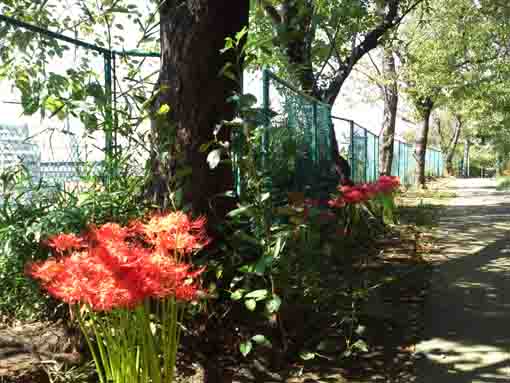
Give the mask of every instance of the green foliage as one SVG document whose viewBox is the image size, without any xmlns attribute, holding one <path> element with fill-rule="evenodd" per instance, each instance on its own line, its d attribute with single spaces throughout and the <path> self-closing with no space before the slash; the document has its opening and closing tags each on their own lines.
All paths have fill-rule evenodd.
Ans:
<svg viewBox="0 0 510 383">
<path fill-rule="evenodd" d="M 501 191 L 508 190 L 510 189 L 510 177 L 506 176 L 501 176 L 497 178 L 497 190 Z"/>
<path fill-rule="evenodd" d="M 60 185 L 50 185 L 43 183 L 34 184 L 28 172 L 22 168 L 8 169 L 0 177 L 2 193 L 2 204 L 0 208 L 0 272 L 0 314 L 17 317 L 18 319 L 51 316 L 55 314 L 57 303 L 41 295 L 36 285 L 24 275 L 24 268 L 26 263 L 33 260 L 44 259 L 49 255 L 41 244 L 48 236 L 63 232 L 68 233 L 79 233 L 89 224 L 99 224 L 111 221 L 125 223 L 132 218 L 142 216 L 148 207 L 139 200 L 140 190 L 144 180 L 134 177 L 120 177 L 105 188 L 98 176 L 84 177 L 79 184 L 70 188 Z"/>
</svg>

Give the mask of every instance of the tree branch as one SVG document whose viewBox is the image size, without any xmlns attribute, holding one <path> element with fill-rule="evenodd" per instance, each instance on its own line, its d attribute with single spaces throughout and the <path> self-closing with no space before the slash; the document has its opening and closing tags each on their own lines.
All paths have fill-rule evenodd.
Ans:
<svg viewBox="0 0 510 383">
<path fill-rule="evenodd" d="M 398 15 L 400 0 L 388 0 L 388 10 L 380 24 L 366 34 L 362 42 L 352 49 L 348 62 L 348 65 L 341 65 L 341 68 L 325 92 L 325 100 L 332 106 L 345 80 L 356 63 L 367 53 L 379 45 L 379 39 L 385 35 L 387 31 L 398 25 L 406 16 L 421 4 L 425 0 L 417 0 L 399 16 Z"/>
<path fill-rule="evenodd" d="M 278 25 L 282 23 L 282 18 L 281 16 L 275 7 L 265 0 L 258 0 L 259 6 L 261 6 L 264 10 L 266 14 L 270 17 L 274 24 Z"/>
<path fill-rule="evenodd" d="M 382 93 L 385 93 L 385 89 L 383 84 L 381 84 L 381 81 L 375 77 L 358 68 L 357 67 L 354 71 L 359 73 L 366 77 L 369 81 L 376 85 Z"/>
<path fill-rule="evenodd" d="M 329 32 L 326 31 L 326 33 L 330 42 L 331 47 L 327 57 L 324 62 L 320 70 L 316 76 L 315 77 L 314 82 L 313 89 L 316 89 L 317 84 L 323 73 L 330 59 L 335 51 L 338 56 L 338 50 L 336 49 L 336 45 L 333 43 L 335 42 L 338 35 L 339 29 L 340 28 L 336 28 L 335 33 L 332 40 L 329 37 Z"/>
<path fill-rule="evenodd" d="M 382 72 L 381 71 L 373 59 L 371 54 L 369 53 L 371 52 L 367 52 L 367 55 L 377 73 L 378 76 L 382 76 Z"/>
</svg>

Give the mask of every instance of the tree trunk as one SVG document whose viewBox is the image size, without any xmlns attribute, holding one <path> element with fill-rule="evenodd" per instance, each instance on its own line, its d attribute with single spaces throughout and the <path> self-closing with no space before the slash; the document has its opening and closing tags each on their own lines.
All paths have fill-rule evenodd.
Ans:
<svg viewBox="0 0 510 383">
<path fill-rule="evenodd" d="M 212 171 L 207 164 L 207 153 L 201 150 L 202 145 L 214 140 L 214 129 L 219 122 L 233 117 L 234 107 L 225 100 L 238 88 L 237 82 L 218 75 L 225 63 L 234 61 L 233 55 L 219 53 L 225 44 L 225 38 L 232 37 L 248 24 L 249 0 L 214 0 L 166 0 L 160 7 L 161 31 L 161 64 L 158 99 L 156 103 L 157 111 L 166 104 L 171 110 L 165 115 L 157 117 L 153 124 L 151 135 L 152 146 L 151 163 L 151 179 L 147 187 L 147 195 L 162 208 L 168 208 L 171 191 L 182 201 L 182 205 L 189 207 L 197 214 L 218 213 L 220 218 L 227 208 L 225 200 L 219 202 L 212 197 L 233 188 L 233 177 L 230 165 L 221 164 Z M 229 132 L 223 132 L 224 138 L 229 140 Z"/>
<path fill-rule="evenodd" d="M 418 133 L 416 141 L 415 154 L 417 165 L 417 173 L 416 182 L 417 186 L 424 188 L 426 187 L 425 169 L 426 161 L 426 153 L 428 140 L 428 136 L 430 124 L 430 116 L 432 112 L 433 108 L 433 102 L 431 98 L 427 97 L 419 102 L 419 107 L 420 113 L 423 119 L 422 127 Z"/>
<path fill-rule="evenodd" d="M 471 144 L 469 138 L 466 138 L 465 141 L 464 145 L 463 162 L 463 177 L 467 178 L 470 176 L 469 161 L 469 156 L 470 146 Z"/>
<path fill-rule="evenodd" d="M 379 171 L 381 175 L 391 175 L 394 149 L 395 128 L 398 103 L 398 86 L 396 78 L 395 60 L 393 54 L 393 50 L 390 48 L 385 48 L 383 54 L 383 71 L 388 84 L 384 86 L 384 90 L 383 94 L 384 98 L 384 116 L 381 134 L 380 157 Z"/>
<path fill-rule="evenodd" d="M 455 127 L 454 133 L 449 145 L 448 144 L 447 150 L 445 154 L 445 159 L 446 169 L 447 175 L 452 176 L 454 175 L 453 162 L 453 158 L 458 141 L 459 140 L 462 126 L 462 120 L 460 116 L 456 116 L 457 123 Z"/>
</svg>

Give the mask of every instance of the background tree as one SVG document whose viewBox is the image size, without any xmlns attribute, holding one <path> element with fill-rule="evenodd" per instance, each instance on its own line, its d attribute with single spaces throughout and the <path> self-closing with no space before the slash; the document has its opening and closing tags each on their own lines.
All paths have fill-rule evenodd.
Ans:
<svg viewBox="0 0 510 383">
<path fill-rule="evenodd" d="M 462 115 L 458 112 L 453 115 L 447 113 L 437 114 L 434 119 L 438 135 L 446 171 L 447 175 L 454 176 L 453 159 L 461 134 L 464 121 Z"/>
<path fill-rule="evenodd" d="M 381 175 L 390 175 L 393 161 L 394 146 L 396 122 L 398 106 L 399 91 L 396 66 L 394 52 L 392 47 L 388 46 L 383 49 L 383 72 L 385 81 L 382 90 L 384 102 L 383 122 L 380 137 L 380 143 L 379 154 L 380 158 L 379 163 L 380 168 L 379 171 Z"/>
<path fill-rule="evenodd" d="M 258 0 L 259 6 L 254 13 L 252 37 L 267 43 L 261 47 L 259 64 L 268 64 L 279 69 L 279 74 L 297 83 L 304 92 L 333 106 L 345 81 L 361 58 L 373 49 L 380 45 L 386 33 L 396 27 L 406 15 L 413 11 L 424 0 L 384 0 L 360 2 L 356 0 L 342 1 L 302 0 Z M 337 142 L 333 139 L 333 158 L 340 159 Z M 330 135 L 334 137 L 333 127 Z"/>
<path fill-rule="evenodd" d="M 415 154 L 417 165 L 417 183 L 421 186 L 425 186 L 425 156 L 430 123 L 429 119 L 433 108 L 457 99 L 466 98 L 475 90 L 497 80 L 497 73 L 508 57 L 508 48 L 503 42 L 508 29 L 503 27 L 485 14 L 477 4 L 470 1 L 435 0 L 429 8 L 423 8 L 406 27 L 402 36 L 403 41 L 400 55 L 404 64 L 404 75 L 407 85 L 405 89 L 408 96 L 415 106 L 417 115 L 423 122 L 421 129 L 417 134 Z"/>
</svg>

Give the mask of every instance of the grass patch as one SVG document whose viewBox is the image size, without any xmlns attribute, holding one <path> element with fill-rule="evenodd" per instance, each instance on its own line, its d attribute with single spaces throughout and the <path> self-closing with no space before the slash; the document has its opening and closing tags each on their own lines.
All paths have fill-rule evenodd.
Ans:
<svg viewBox="0 0 510 383">
<path fill-rule="evenodd" d="M 430 199 L 439 200 L 448 199 L 456 197 L 456 195 L 454 192 L 442 190 L 432 189 L 420 189 L 414 188 L 408 190 L 403 196 L 407 198 L 426 199 Z M 509 179 L 510 182 L 510 176 Z"/>
<path fill-rule="evenodd" d="M 500 176 L 498 177 L 497 178 L 497 182 L 496 189 L 499 191 L 510 190 L 510 176 Z"/>
</svg>

